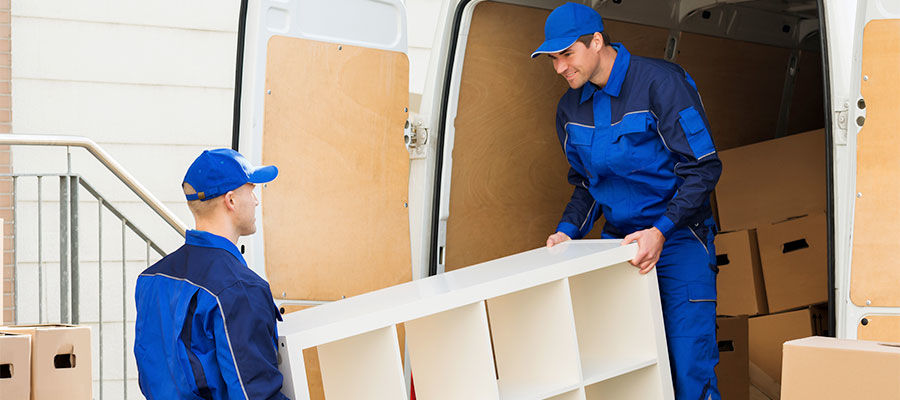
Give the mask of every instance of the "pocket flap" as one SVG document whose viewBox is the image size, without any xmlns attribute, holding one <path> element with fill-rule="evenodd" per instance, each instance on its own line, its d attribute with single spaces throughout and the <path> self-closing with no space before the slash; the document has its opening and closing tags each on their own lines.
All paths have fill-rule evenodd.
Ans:
<svg viewBox="0 0 900 400">
<path fill-rule="evenodd" d="M 715 302 L 716 300 L 716 287 L 711 285 L 697 283 L 693 283 L 687 285 L 688 291 L 688 298 L 690 302 L 702 302 L 706 301 Z"/>
<path fill-rule="evenodd" d="M 688 134 L 693 135 L 705 129 L 705 125 L 703 119 L 694 107 L 689 107 L 679 112 L 680 122 L 684 131 Z"/>
<path fill-rule="evenodd" d="M 616 124 L 615 132 L 617 137 L 620 137 L 626 134 L 638 132 L 643 132 L 649 130 L 650 123 L 652 120 L 648 112 L 637 112 L 624 115 L 621 121 Z"/>
<path fill-rule="evenodd" d="M 594 129 L 595 128 L 573 123 L 569 123 L 566 127 L 568 134 L 568 142 L 573 145 L 587 146 L 591 145 L 593 137 Z"/>
</svg>

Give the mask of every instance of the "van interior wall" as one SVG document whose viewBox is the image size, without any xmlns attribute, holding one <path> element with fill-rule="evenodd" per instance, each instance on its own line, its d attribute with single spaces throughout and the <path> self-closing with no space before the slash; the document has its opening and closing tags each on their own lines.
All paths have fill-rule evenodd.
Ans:
<svg viewBox="0 0 900 400">
<path fill-rule="evenodd" d="M 445 269 L 449 271 L 541 246 L 556 226 L 573 189 L 566 179 L 568 166 L 557 138 L 555 124 L 556 104 L 568 86 L 555 72 L 549 59 L 543 56 L 529 61 L 528 56 L 543 40 L 543 24 L 550 10 L 485 1 L 475 6 L 469 30 L 460 87 L 453 145 L 449 215 L 447 223 Z M 791 49 L 689 33 L 681 33 L 675 62 L 683 66 L 696 81 L 706 109 L 716 147 L 721 150 L 775 138 Z M 796 77 L 786 135 L 824 127 L 820 58 L 818 53 L 802 52 Z M 604 19 L 605 28 L 613 42 L 622 42 L 633 55 L 660 58 L 664 56 L 669 29 Z M 598 221 L 589 237 L 598 238 L 603 221 Z"/>
</svg>

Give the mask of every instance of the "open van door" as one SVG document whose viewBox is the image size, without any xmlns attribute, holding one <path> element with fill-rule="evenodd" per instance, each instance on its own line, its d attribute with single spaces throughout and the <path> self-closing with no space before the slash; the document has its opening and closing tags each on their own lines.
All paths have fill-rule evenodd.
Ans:
<svg viewBox="0 0 900 400">
<path fill-rule="evenodd" d="M 836 234 L 838 255 L 838 337 L 900 342 L 900 292 L 897 285 L 900 280 L 900 265 L 895 261 L 900 247 L 900 186 L 896 185 L 900 177 L 900 137 L 896 133 L 896 121 L 900 111 L 900 79 L 896 78 L 900 70 L 900 3 L 884 0 L 863 0 L 856 3 L 856 10 L 831 10 L 845 15 L 840 16 L 854 26 L 853 56 L 849 76 L 849 95 L 844 103 L 845 110 L 836 109 L 835 128 L 837 146 L 846 143 L 846 156 L 856 163 L 843 164 L 841 150 L 837 151 L 835 196 L 837 216 Z M 849 261 L 845 268 L 841 268 L 841 250 L 842 237 L 850 236 Z M 839 89 L 841 77 L 836 75 L 833 80 Z M 837 58 L 831 53 L 832 62 L 846 62 Z M 848 216 L 850 220 L 849 226 L 842 224 Z"/>
<path fill-rule="evenodd" d="M 256 212 L 260 231 L 249 239 L 246 247 L 251 268 L 269 281 L 276 302 L 284 313 L 410 281 L 412 276 L 408 208 L 409 156 L 404 141 L 409 102 L 406 9 L 402 0 L 250 0 L 243 3 L 238 45 L 234 146 L 254 163 L 278 166 L 279 178 L 259 189 L 261 205 Z M 283 392 L 291 398 L 322 398 L 322 383 L 315 349 L 303 352 L 308 374 L 285 372 Z"/>
<path fill-rule="evenodd" d="M 295 1 L 251 0 L 246 9 L 246 28 L 243 33 L 243 69 L 240 81 L 240 121 L 235 144 L 252 162 L 279 166 L 279 178 L 261 188 L 260 232 L 253 236 L 248 247 L 252 266 L 269 281 L 276 300 L 309 304 L 336 300 L 411 280 L 408 204 L 409 156 L 404 143 L 404 128 L 407 120 L 409 63 L 407 58 L 406 9 L 401 0 L 315 0 Z"/>
</svg>

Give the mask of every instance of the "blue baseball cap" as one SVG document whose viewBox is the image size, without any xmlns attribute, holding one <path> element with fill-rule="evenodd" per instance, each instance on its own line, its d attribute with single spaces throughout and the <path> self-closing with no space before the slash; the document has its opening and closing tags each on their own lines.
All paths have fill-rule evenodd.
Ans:
<svg viewBox="0 0 900 400">
<path fill-rule="evenodd" d="M 567 3 L 554 9 L 548 17 L 545 24 L 545 41 L 530 56 L 534 58 L 543 53 L 555 53 L 566 49 L 574 44 L 579 37 L 597 32 L 603 32 L 603 24 L 600 15 L 594 10 L 586 5 L 573 3 Z"/>
<path fill-rule="evenodd" d="M 198 200 L 205 201 L 219 196 L 236 189 L 247 183 L 253 183 L 257 184 L 269 182 L 275 179 L 278 174 L 278 168 L 273 165 L 256 167 L 252 166 L 244 156 L 233 150 L 225 148 L 206 150 L 198 156 L 190 166 L 184 178 L 183 183 L 189 183 L 197 193 L 185 195 L 187 200 Z"/>
</svg>

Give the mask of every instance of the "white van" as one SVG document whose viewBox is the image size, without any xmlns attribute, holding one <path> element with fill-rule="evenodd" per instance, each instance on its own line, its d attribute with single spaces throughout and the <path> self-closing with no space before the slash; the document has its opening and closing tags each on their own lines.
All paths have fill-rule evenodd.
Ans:
<svg viewBox="0 0 900 400">
<path fill-rule="evenodd" d="M 567 87 L 544 58 L 530 60 L 530 52 L 543 41 L 543 20 L 560 1 L 522 0 L 518 1 L 444 0 L 424 93 L 417 113 L 409 113 L 406 13 L 403 0 L 249 0 L 239 36 L 234 146 L 257 162 L 278 164 L 282 171 L 277 185 L 263 188 L 262 231 L 248 247 L 251 264 L 264 267 L 277 301 L 288 311 L 335 300 L 541 246 L 556 225 L 572 189 L 564 178 L 568 167 L 557 141 L 554 125 L 556 103 Z M 683 66 L 696 80 L 719 151 L 811 130 L 825 128 L 827 218 L 830 333 L 836 337 L 900 341 L 900 268 L 891 262 L 900 241 L 900 188 L 895 181 L 900 175 L 900 142 L 888 121 L 900 111 L 900 6 L 897 0 L 658 0 L 582 0 L 601 14 L 613 42 L 622 42 L 632 54 L 668 59 Z"/>
</svg>

